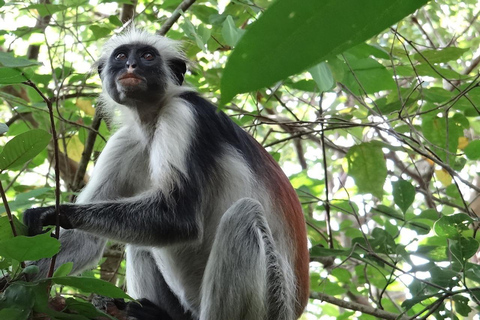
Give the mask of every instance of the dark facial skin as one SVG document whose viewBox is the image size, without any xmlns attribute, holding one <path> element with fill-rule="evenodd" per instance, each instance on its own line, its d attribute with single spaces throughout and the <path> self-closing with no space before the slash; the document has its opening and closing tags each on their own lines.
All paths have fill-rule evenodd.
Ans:
<svg viewBox="0 0 480 320">
<path fill-rule="evenodd" d="M 158 51 L 151 46 L 135 44 L 121 46 L 114 50 L 108 61 L 106 70 L 102 70 L 102 74 L 105 73 L 105 77 L 109 77 L 110 81 L 107 89 L 110 96 L 118 103 L 133 107 L 139 104 L 153 104 L 159 101 L 164 93 L 166 85 L 166 75 L 163 66 L 162 59 Z"/>
</svg>

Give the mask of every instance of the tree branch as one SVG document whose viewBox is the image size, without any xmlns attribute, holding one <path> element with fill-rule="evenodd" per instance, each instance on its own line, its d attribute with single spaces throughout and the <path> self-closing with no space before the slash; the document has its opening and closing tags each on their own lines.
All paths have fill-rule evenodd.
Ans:
<svg viewBox="0 0 480 320">
<path fill-rule="evenodd" d="M 102 118 L 98 109 L 96 109 L 92 121 L 91 128 L 94 130 L 90 130 L 86 139 L 84 149 L 82 153 L 82 156 L 71 187 L 73 191 L 79 191 L 83 186 L 83 182 L 86 171 L 87 166 L 90 160 L 97 134 L 97 132 L 100 126 Z"/>
<path fill-rule="evenodd" d="M 180 18 L 181 14 L 180 12 L 184 12 L 197 0 L 184 0 L 175 10 L 172 15 L 168 18 L 157 33 L 158 34 L 164 36 L 171 28 L 176 21 Z"/>
<path fill-rule="evenodd" d="M 357 311 L 371 315 L 382 319 L 395 320 L 408 320 L 409 317 L 399 314 L 391 313 L 384 310 L 378 309 L 373 307 L 358 303 L 344 300 L 333 297 L 323 293 L 317 292 L 310 292 L 310 298 L 319 300 L 327 302 L 346 309 Z"/>
</svg>

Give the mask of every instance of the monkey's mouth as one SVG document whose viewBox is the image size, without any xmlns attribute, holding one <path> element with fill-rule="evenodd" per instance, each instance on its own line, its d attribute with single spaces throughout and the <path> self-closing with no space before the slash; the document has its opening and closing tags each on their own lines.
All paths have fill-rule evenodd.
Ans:
<svg viewBox="0 0 480 320">
<path fill-rule="evenodd" d="M 121 76 L 120 76 L 118 80 L 120 84 L 127 87 L 132 86 L 136 86 L 145 80 L 143 78 L 133 73 L 126 73 Z"/>
</svg>

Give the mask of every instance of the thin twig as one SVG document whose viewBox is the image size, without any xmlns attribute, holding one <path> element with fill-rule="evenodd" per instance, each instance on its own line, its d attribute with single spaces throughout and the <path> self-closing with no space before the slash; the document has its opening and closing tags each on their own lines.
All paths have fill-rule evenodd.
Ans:
<svg viewBox="0 0 480 320">
<path fill-rule="evenodd" d="M 60 213 L 59 209 L 60 203 L 60 181 L 59 158 L 59 154 L 58 139 L 56 131 L 54 117 L 53 112 L 53 108 L 51 100 L 46 97 L 40 90 L 30 79 L 23 83 L 31 87 L 39 94 L 46 104 L 49 111 L 51 128 L 54 144 L 54 155 L 55 163 L 54 167 L 55 175 L 55 202 L 56 222 L 54 238 L 59 239 L 60 227 Z M 52 277 L 56 260 L 57 255 L 54 255 L 51 260 L 49 271 L 47 277 Z"/>
<path fill-rule="evenodd" d="M 8 203 L 4 189 L 0 179 L 0 192 L 4 206 L 5 210 L 7 214 L 12 231 L 14 237 L 18 236 L 17 235 L 16 227 L 15 227 L 12 214 Z"/>
</svg>

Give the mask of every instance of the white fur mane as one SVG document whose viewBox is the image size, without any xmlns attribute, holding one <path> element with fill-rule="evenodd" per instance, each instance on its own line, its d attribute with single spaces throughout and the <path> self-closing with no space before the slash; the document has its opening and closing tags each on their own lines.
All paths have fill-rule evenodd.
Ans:
<svg viewBox="0 0 480 320">
<path fill-rule="evenodd" d="M 104 61 L 109 58 L 113 51 L 119 46 L 129 44 L 142 44 L 151 46 L 157 49 L 162 56 L 166 61 L 176 58 L 185 59 L 184 55 L 180 48 L 181 44 L 180 42 L 159 35 L 153 34 L 143 30 L 132 27 L 122 33 L 115 35 L 104 44 L 100 61 Z"/>
</svg>

